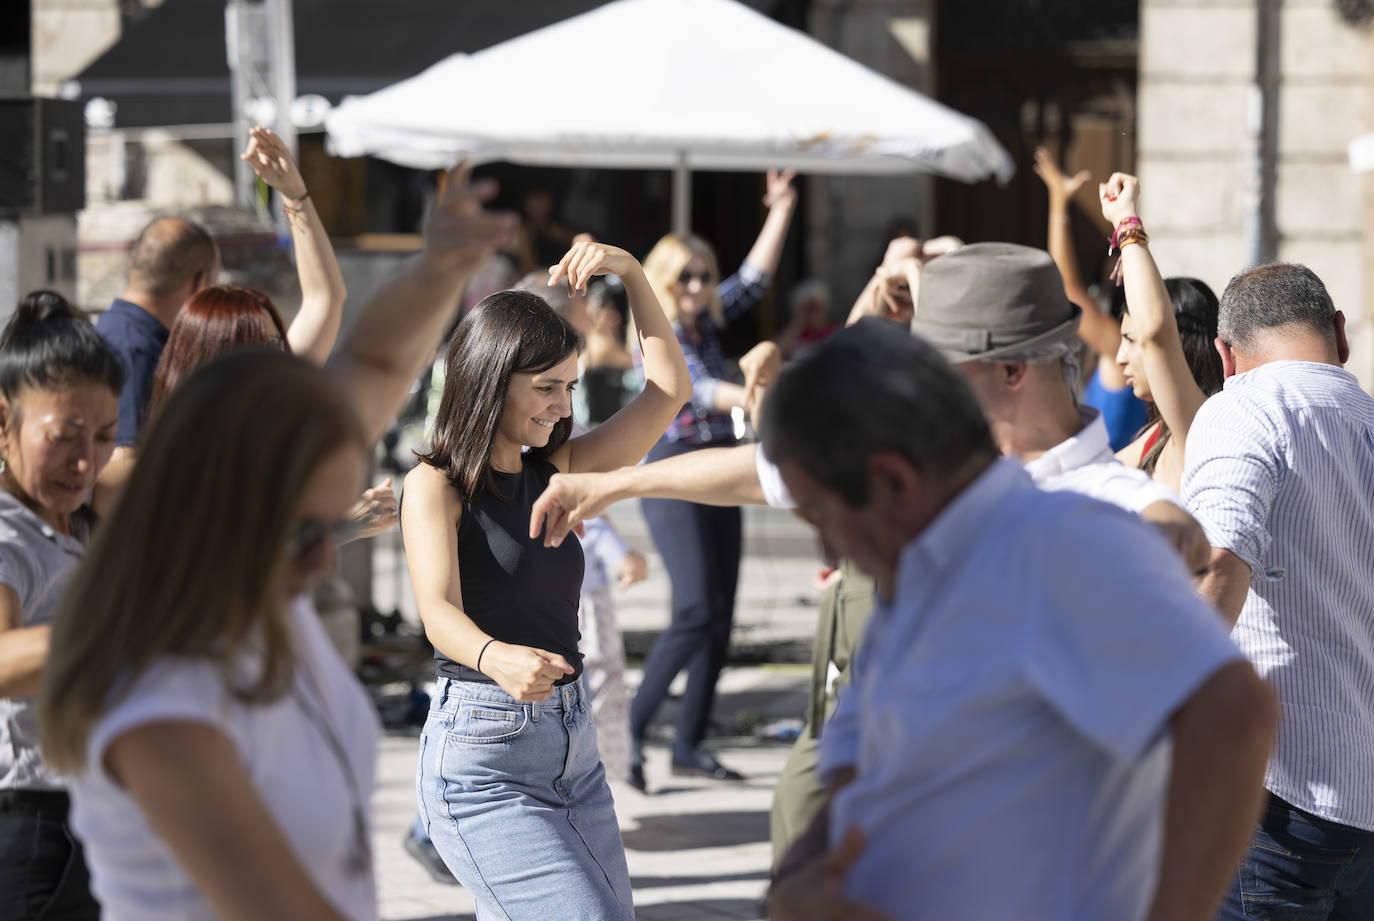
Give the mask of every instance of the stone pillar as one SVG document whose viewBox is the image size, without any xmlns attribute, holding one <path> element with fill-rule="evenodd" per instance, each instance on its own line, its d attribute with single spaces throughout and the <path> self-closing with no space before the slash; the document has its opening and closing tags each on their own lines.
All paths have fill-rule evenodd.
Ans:
<svg viewBox="0 0 1374 921">
<path fill-rule="evenodd" d="M 60 84 L 79 73 L 119 39 L 121 31 L 120 0 L 32 0 L 32 93 L 36 96 L 50 97 L 59 95 Z"/>
</svg>

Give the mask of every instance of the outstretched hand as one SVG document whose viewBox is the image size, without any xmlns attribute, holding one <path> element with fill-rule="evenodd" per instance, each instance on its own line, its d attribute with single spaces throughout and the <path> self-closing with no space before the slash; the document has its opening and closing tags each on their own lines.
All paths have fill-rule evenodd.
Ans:
<svg viewBox="0 0 1374 921">
<path fill-rule="evenodd" d="M 248 163 L 257 175 L 286 198 L 295 201 L 305 196 L 307 189 L 303 179 L 286 145 L 279 136 L 266 128 L 255 127 L 251 129 L 248 146 L 239 158 Z"/>
<path fill-rule="evenodd" d="M 480 266 L 496 249 L 510 245 L 518 225 L 518 216 L 511 212 L 486 211 L 482 205 L 496 194 L 496 183 L 490 179 L 471 182 L 471 169 L 464 163 L 460 163 L 447 173 L 440 197 L 426 219 L 423 230 L 425 257 L 447 270 L 468 270 Z"/>
<path fill-rule="evenodd" d="M 588 283 L 593 276 L 610 274 L 623 276 L 640 268 L 638 261 L 625 250 L 607 244 L 589 241 L 575 242 L 559 263 L 549 268 L 548 286 L 553 287 L 561 280 L 566 278 L 570 295 L 585 294 Z"/>
<path fill-rule="evenodd" d="M 1092 178 L 1091 170 L 1083 170 L 1070 177 L 1066 176 L 1057 162 L 1046 147 L 1042 145 L 1035 150 L 1033 170 L 1045 184 L 1051 197 L 1065 203 L 1072 198 L 1082 186 Z"/>
<path fill-rule="evenodd" d="M 542 532 L 544 547 L 558 547 L 571 531 L 583 534 L 581 522 L 602 514 L 615 498 L 609 489 L 605 488 L 606 474 L 593 473 L 579 474 L 559 474 L 551 477 L 548 485 L 532 506 L 529 537 L 536 540 Z"/>
<path fill-rule="evenodd" d="M 393 486 L 392 478 L 388 477 L 381 483 L 365 491 L 351 512 L 350 517 L 358 528 L 357 538 L 368 538 L 384 532 L 398 522 L 398 505 Z"/>
<path fill-rule="evenodd" d="M 1140 190 L 1138 178 L 1130 174 L 1114 172 L 1106 183 L 1099 184 L 1099 197 L 1103 215 L 1114 227 L 1127 218 L 1139 216 L 1138 206 Z"/>
<path fill-rule="evenodd" d="M 739 366 L 745 377 L 745 396 L 743 408 L 747 410 L 752 408 L 758 399 L 762 390 L 766 389 L 778 376 L 781 364 L 781 352 L 777 344 L 769 339 L 760 342 L 739 359 Z"/>
</svg>

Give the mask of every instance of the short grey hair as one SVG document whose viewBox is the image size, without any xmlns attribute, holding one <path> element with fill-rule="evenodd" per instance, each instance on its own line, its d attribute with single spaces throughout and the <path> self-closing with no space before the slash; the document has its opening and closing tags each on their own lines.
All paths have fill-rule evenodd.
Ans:
<svg viewBox="0 0 1374 921">
<path fill-rule="evenodd" d="M 1335 306 L 1324 284 L 1308 267 L 1298 264 L 1274 263 L 1256 267 L 1239 273 L 1230 280 L 1220 300 L 1218 319 L 1218 337 L 1227 344 L 1245 351 L 1254 347 L 1256 338 L 1263 331 L 1289 325 L 1299 325 L 1325 335 L 1335 345 Z"/>
<path fill-rule="evenodd" d="M 838 494 L 851 505 L 860 506 L 868 501 L 867 457 L 882 451 L 896 451 L 922 473 L 939 477 L 958 470 L 975 457 L 998 455 L 986 420 L 969 384 L 931 345 L 885 319 L 870 318 L 844 329 L 808 350 L 783 370 L 764 403 L 761 428 L 765 453 L 774 463 L 794 462 L 820 486 Z"/>
<path fill-rule="evenodd" d="M 547 270 L 535 270 L 528 273 L 516 282 L 511 289 L 539 295 L 561 318 L 567 319 L 570 315 L 573 302 L 565 282 L 551 287 L 548 284 L 549 275 Z"/>
<path fill-rule="evenodd" d="M 1081 373 L 1079 358 L 1079 342 L 1075 339 L 1071 338 L 1054 342 L 1034 345 L 1024 349 L 1002 354 L 990 359 L 976 359 L 990 364 L 1059 364 L 1070 392 L 1076 395 Z"/>
</svg>

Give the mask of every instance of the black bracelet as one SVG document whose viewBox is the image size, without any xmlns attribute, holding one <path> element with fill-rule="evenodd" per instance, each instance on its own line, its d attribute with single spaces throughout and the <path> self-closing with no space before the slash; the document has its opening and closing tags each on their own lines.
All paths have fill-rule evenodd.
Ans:
<svg viewBox="0 0 1374 921">
<path fill-rule="evenodd" d="M 477 657 L 476 670 L 481 672 L 481 663 L 482 657 L 488 647 L 492 643 L 496 641 L 492 638 L 487 641 L 479 652 L 479 656 Z"/>
</svg>

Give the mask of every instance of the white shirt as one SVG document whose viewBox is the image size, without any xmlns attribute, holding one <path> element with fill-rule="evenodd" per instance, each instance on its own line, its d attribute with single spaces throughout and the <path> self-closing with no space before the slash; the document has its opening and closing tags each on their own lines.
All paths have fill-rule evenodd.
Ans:
<svg viewBox="0 0 1374 921">
<path fill-rule="evenodd" d="M 102 769 L 103 756 L 112 740 L 130 729 L 164 720 L 203 722 L 223 732 L 232 740 L 263 802 L 315 884 L 343 915 L 359 921 L 376 921 L 378 914 L 373 871 L 351 872 L 348 865 L 355 843 L 353 813 L 358 795 L 366 811 L 373 790 L 380 723 L 366 693 L 336 654 L 307 599 L 292 604 L 289 617 L 298 660 L 294 689 L 275 702 L 263 705 L 247 704 L 230 696 L 216 664 L 201 659 L 166 659 L 156 662 L 97 723 L 90 739 L 86 769 L 70 786 L 73 803 L 71 823 L 82 842 L 104 921 L 214 921 L 216 915 L 162 839 L 150 827 L 138 805 Z M 331 731 L 347 757 L 343 764 L 327 737 Z"/>
<path fill-rule="evenodd" d="M 1137 513 L 1160 500 L 1181 505 L 1181 498 L 1169 487 L 1155 480 L 1143 470 L 1123 464 L 1111 450 L 1109 434 L 1101 414 L 1093 408 L 1079 407 L 1084 426 L 1079 432 L 1023 466 L 1038 486 L 1050 491 L 1065 490 L 1090 496 Z"/>
<path fill-rule="evenodd" d="M 1182 489 L 1190 509 L 1203 525 L 1211 544 L 1231 551 L 1251 568 L 1250 590 L 1231 636 L 1278 693 L 1282 713 L 1276 745 L 1266 773 L 1266 788 L 1294 806 L 1335 822 L 1374 832 L 1374 401 L 1349 371 L 1327 364 L 1278 360 L 1228 379 L 1223 390 L 1203 404 L 1189 432 Z"/>
<path fill-rule="evenodd" d="M 893 599 L 875 610 L 857 655 L 854 684 L 841 691 L 837 711 L 821 740 L 820 774 L 851 764 L 858 775 L 832 802 L 829 824 L 833 848 L 852 824 L 864 830 L 868 844 L 845 878 L 844 892 L 904 920 L 1027 918 L 1136 921 L 1146 912 L 1158 874 L 1171 750 L 1166 721 L 1211 674 L 1240 656 L 1215 612 L 1195 595 L 1178 557 L 1153 528 L 1121 509 L 1069 492 L 1041 492 L 1013 461 L 1003 459 L 957 496 L 901 554 Z"/>
</svg>

